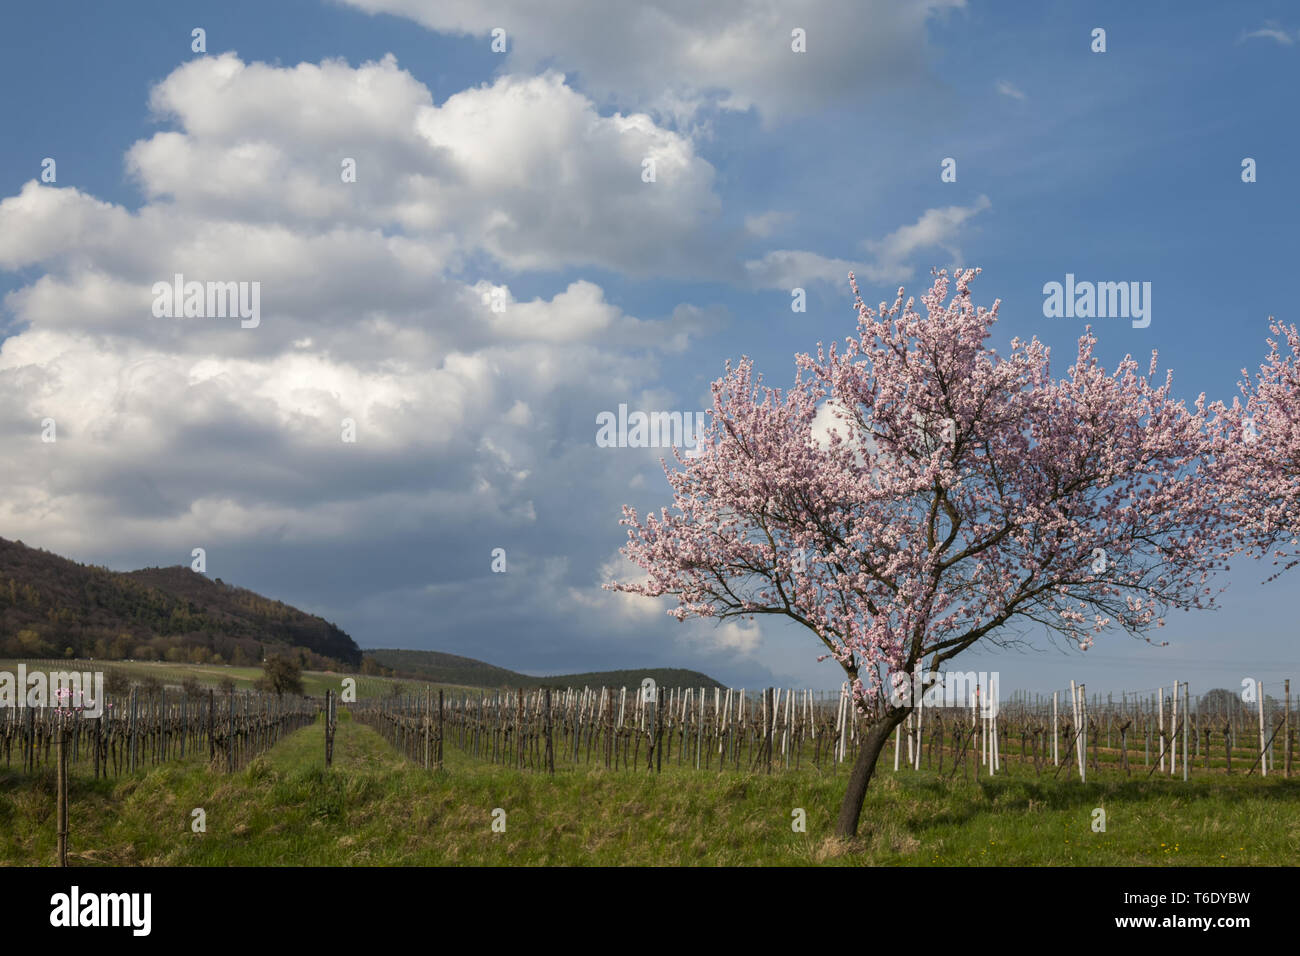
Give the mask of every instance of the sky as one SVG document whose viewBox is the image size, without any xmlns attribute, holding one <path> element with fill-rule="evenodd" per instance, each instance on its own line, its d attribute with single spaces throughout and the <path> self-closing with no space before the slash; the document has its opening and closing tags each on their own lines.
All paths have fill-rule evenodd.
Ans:
<svg viewBox="0 0 1300 956">
<path fill-rule="evenodd" d="M 1295 323 L 1300 12 L 1287 3 L 1000 3 L 953 0 L 852 0 L 563 3 L 395 0 L 51 3 L 6 6 L 0 26 L 0 536 L 118 570 L 188 563 L 201 546 L 208 574 L 325 616 L 365 646 L 445 650 L 534 674 L 661 666 L 693 667 L 731 684 L 837 687 L 843 675 L 808 633 L 776 623 L 670 619 L 667 603 L 601 589 L 610 578 L 629 578 L 621 506 L 643 513 L 671 503 L 658 448 L 600 447 L 596 422 L 602 411 L 703 411 L 727 360 L 750 355 L 770 385 L 792 381 L 795 355 L 851 335 L 856 324 L 846 272 L 855 269 L 868 304 L 926 290 L 932 268 L 982 267 L 972 291 L 978 304 L 1003 303 L 991 346 L 1036 337 L 1052 347 L 1061 374 L 1089 322 L 1105 365 L 1157 351 L 1181 398 L 1232 399 L 1242 372 L 1264 360 L 1269 316 Z M 1265 585 L 1269 564 L 1242 560 L 1222 580 L 1221 610 L 1174 614 L 1155 647 L 1116 632 L 1083 653 L 1039 634 L 1028 651 L 971 650 L 952 665 L 1001 673 L 1001 688 L 1050 692 L 1076 680 L 1103 694 L 1190 682 L 1193 691 L 1300 675 L 1290 577 Z M 1150 322 L 1045 316 L 1044 284 L 1077 280 L 1151 283 Z M 186 278 L 260 284 L 258 320 L 154 316 L 154 284 Z M 791 310 L 793 288 L 806 290 L 806 312 Z M 49 417 L 58 440 L 40 440 Z"/>
</svg>

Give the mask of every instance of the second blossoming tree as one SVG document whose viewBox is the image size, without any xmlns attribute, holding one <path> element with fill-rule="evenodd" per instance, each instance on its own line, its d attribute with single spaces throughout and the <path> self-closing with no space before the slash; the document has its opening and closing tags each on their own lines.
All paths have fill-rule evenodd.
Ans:
<svg viewBox="0 0 1300 956">
<path fill-rule="evenodd" d="M 1218 425 L 1214 450 L 1214 469 L 1222 485 L 1222 498 L 1238 523 L 1246 547 L 1255 555 L 1271 558 L 1284 571 L 1300 563 L 1300 329 L 1270 319 L 1269 353 L 1253 379 L 1244 369 L 1239 397 L 1229 406 L 1217 402 L 1213 407 Z"/>
</svg>

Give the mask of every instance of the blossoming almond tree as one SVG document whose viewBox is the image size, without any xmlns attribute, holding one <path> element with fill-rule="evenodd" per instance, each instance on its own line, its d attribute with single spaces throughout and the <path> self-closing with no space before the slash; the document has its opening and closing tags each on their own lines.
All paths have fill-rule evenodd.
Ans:
<svg viewBox="0 0 1300 956">
<path fill-rule="evenodd" d="M 1246 547 L 1255 554 L 1273 557 L 1275 565 L 1285 562 L 1284 571 L 1300 563 L 1300 332 L 1295 325 L 1283 325 L 1270 317 L 1269 353 L 1254 381 L 1244 368 L 1239 397 L 1229 406 L 1217 402 L 1212 408 L 1217 426 L 1213 454 L 1215 472 L 1221 483 L 1221 497 L 1237 522 Z"/>
<path fill-rule="evenodd" d="M 968 286 L 979 269 L 958 272 L 950 302 L 947 272 L 938 272 L 919 313 L 912 298 L 873 310 L 863 304 L 852 274 L 859 326 L 845 346 L 797 356 L 798 373 L 789 391 L 764 387 L 745 358 L 713 385 L 713 407 L 696 455 L 666 467 L 675 505 L 643 520 L 625 505 L 629 540 L 622 553 L 648 573 L 643 582 L 609 582 L 607 588 L 677 601 L 673 615 L 720 618 L 774 615 L 802 624 L 843 668 L 867 727 L 837 822 L 839 835 L 854 836 L 876 760 L 891 732 L 910 712 L 913 701 L 885 693 L 890 674 L 931 673 L 979 641 L 1001 645 L 1021 640 L 1030 629 L 1063 635 L 1085 647 L 1107 626 L 1143 636 L 1171 609 L 1213 605 L 1208 578 L 1230 556 L 1230 538 L 1203 467 L 1208 433 L 1203 395 L 1192 411 L 1171 398 L 1171 377 L 1157 385 L 1155 355 L 1146 377 L 1128 356 L 1108 375 L 1093 356 L 1096 338 L 1086 331 L 1065 379 L 1052 378 L 1047 347 L 1015 339 L 1004 357 L 986 345 L 999 308 L 974 307 Z M 828 409 L 837 418 L 827 437 L 820 433 Z"/>
</svg>

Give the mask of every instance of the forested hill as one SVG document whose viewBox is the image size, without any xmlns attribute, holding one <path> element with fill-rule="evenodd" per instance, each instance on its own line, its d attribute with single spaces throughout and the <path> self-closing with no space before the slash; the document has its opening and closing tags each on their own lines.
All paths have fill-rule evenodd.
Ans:
<svg viewBox="0 0 1300 956">
<path fill-rule="evenodd" d="M 635 687 L 646 677 L 653 678 L 660 687 L 722 687 L 719 682 L 698 671 L 669 668 L 606 671 L 538 677 L 522 674 L 475 659 L 434 651 L 394 649 L 367 649 L 364 653 L 367 660 L 401 676 L 438 682 L 485 688 L 506 687 L 580 687 L 584 686 Z"/>
<path fill-rule="evenodd" d="M 207 663 L 256 664 L 267 647 L 286 645 L 302 649 L 307 663 L 321 664 L 326 659 L 355 666 L 361 664 L 361 649 L 344 631 L 317 616 L 180 566 L 121 572 L 75 562 L 52 553 L 0 538 L 0 655 L 15 657 L 67 656 L 69 647 L 74 657 L 160 659 Z"/>
</svg>

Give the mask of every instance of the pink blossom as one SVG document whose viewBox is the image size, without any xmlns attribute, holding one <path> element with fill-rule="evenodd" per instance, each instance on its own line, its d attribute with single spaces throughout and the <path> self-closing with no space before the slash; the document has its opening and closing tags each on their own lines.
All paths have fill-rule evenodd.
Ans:
<svg viewBox="0 0 1300 956">
<path fill-rule="evenodd" d="M 647 573 L 644 582 L 609 582 L 606 588 L 676 601 L 669 613 L 679 618 L 783 616 L 809 630 L 849 676 L 858 707 L 871 718 L 898 711 L 883 692 L 889 671 L 912 672 L 924 657 L 932 670 L 978 642 L 1001 644 L 1052 631 L 1085 648 L 1107 627 L 1140 636 L 1172 610 L 1211 607 L 1215 600 L 1207 581 L 1235 551 L 1234 529 L 1220 506 L 1205 461 L 1213 439 L 1203 395 L 1192 410 L 1173 398 L 1171 373 L 1159 381 L 1154 353 L 1145 375 L 1131 356 L 1108 373 L 1093 354 L 1098 339 L 1088 328 L 1063 379 L 1054 378 L 1047 346 L 1015 339 L 1004 357 L 986 344 L 1000 307 L 975 307 L 968 288 L 979 269 L 937 274 L 918 311 L 911 297 L 872 310 L 863 304 L 852 274 L 858 316 L 856 336 L 796 358 L 797 374 L 788 390 L 767 387 L 744 356 L 712 385 L 713 405 L 697 455 L 665 466 L 674 505 L 643 517 L 625 505 L 626 556 Z M 818 439 L 813 421 L 827 401 L 839 412 L 828 438 Z"/>
<path fill-rule="evenodd" d="M 1230 406 L 1215 402 L 1216 425 L 1212 472 L 1220 484 L 1220 495 L 1238 523 L 1247 548 L 1254 554 L 1272 557 L 1275 564 L 1285 562 L 1284 570 L 1300 562 L 1300 343 L 1300 333 L 1294 325 L 1285 326 L 1270 317 L 1269 353 L 1254 380 L 1244 368 L 1238 396 Z"/>
</svg>

